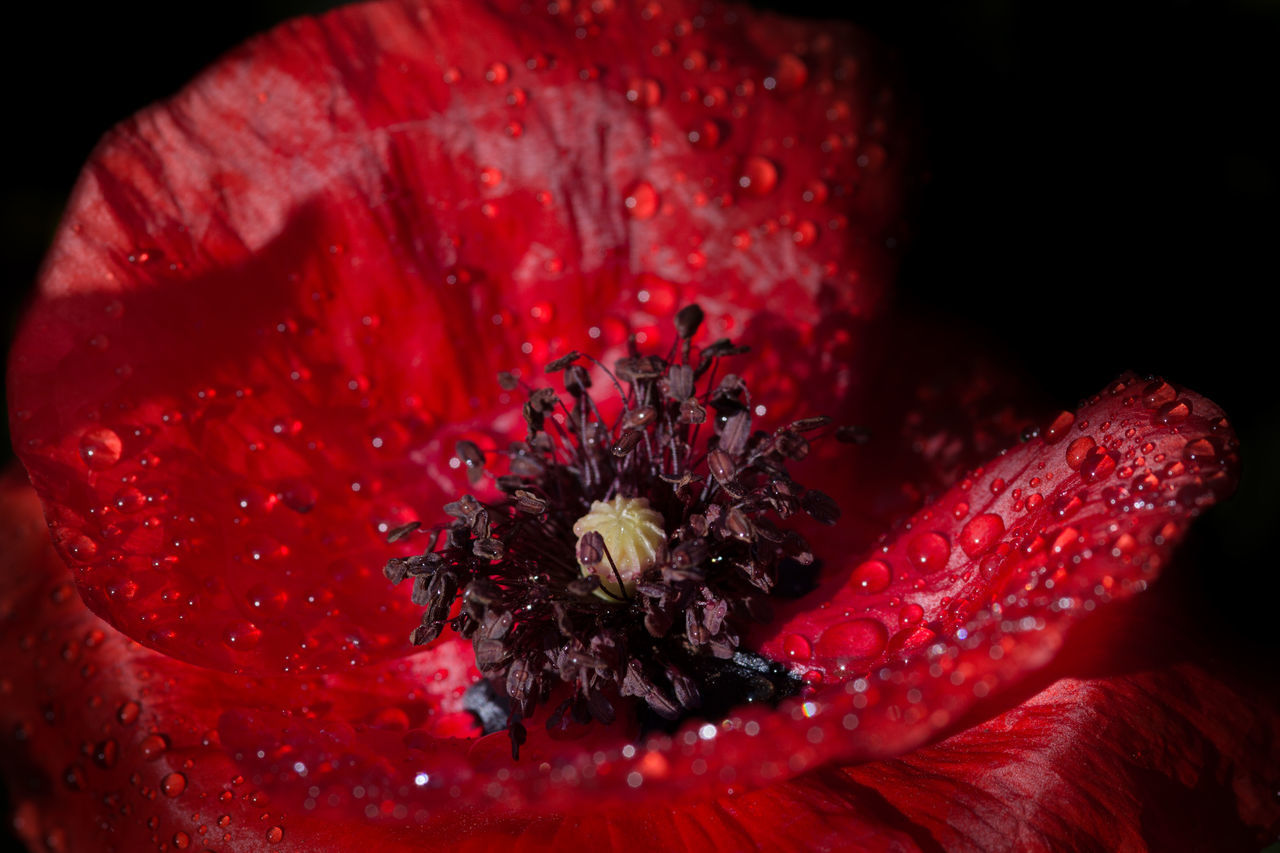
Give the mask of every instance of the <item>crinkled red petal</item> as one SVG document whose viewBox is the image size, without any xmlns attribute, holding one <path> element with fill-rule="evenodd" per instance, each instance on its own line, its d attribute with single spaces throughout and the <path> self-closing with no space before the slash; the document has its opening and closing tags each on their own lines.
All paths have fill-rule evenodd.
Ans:
<svg viewBox="0 0 1280 853">
<path fill-rule="evenodd" d="M 228 676 L 178 663 L 132 642 L 91 614 L 73 593 L 69 576 L 49 544 L 33 492 L 10 480 L 0 485 L 0 507 L 7 522 L 0 537 L 0 650 L 10 663 L 1 682 L 0 726 L 13 740 L 1 764 L 14 796 L 15 827 L 33 849 L 131 851 L 167 845 L 168 849 L 341 851 L 371 845 L 386 851 L 514 849 L 780 849 L 906 850 L 1076 847 L 1086 840 L 1099 850 L 1145 845 L 1167 849 L 1188 838 L 1215 849 L 1256 845 L 1280 820 L 1274 799 L 1280 730 L 1273 698 L 1242 694 L 1193 667 L 1120 678 L 1060 682 L 1004 715 L 907 757 L 842 770 L 828 768 L 749 792 L 705 800 L 602 802 L 579 789 L 572 813 L 506 814 L 478 811 L 474 785 L 456 795 L 435 788 L 447 809 L 405 798 L 399 790 L 377 787 L 410 754 L 413 785 L 428 788 L 466 765 L 467 745 L 440 739 L 432 750 L 423 735 L 466 734 L 452 707 L 472 671 L 438 648 L 401 663 L 372 668 L 363 683 L 341 677 L 258 680 Z M 272 770 L 234 742 L 235 721 L 253 717 L 323 721 L 331 742 L 363 739 L 360 756 L 327 755 L 331 765 L 284 739 L 269 745 Z M 316 773 L 318 785 L 298 799 L 272 788 L 275 773 Z M 369 748 L 382 748 L 382 768 L 370 768 Z"/>
<path fill-rule="evenodd" d="M 1280 780 L 1280 719 L 1274 698 L 1230 687 L 1199 666 L 1182 665 L 1175 668 L 1105 679 L 1060 681 L 1007 713 L 936 745 L 899 758 L 859 766 L 844 771 L 852 782 L 874 790 L 903 821 L 922 827 L 942 849 L 958 851 L 1017 850 L 1259 850 L 1280 832 L 1280 805 L 1274 795 Z"/>
<path fill-rule="evenodd" d="M 813 692 L 776 710 L 743 708 L 716 724 L 689 724 L 674 734 L 631 744 L 625 732 L 597 726 L 554 739 L 534 721 L 519 763 L 511 761 L 503 734 L 474 741 L 454 740 L 442 696 L 425 674 L 431 660 L 450 655 L 444 678 L 453 700 L 474 674 L 459 662 L 455 640 L 405 664 L 388 664 L 372 672 L 313 679 L 231 683 L 219 694 L 216 736 L 247 778 L 257 779 L 276 801 L 304 811 L 324 805 L 326 814 L 398 824 L 407 815 L 424 821 L 461 807 L 478 812 L 581 811 L 584 790 L 596 809 L 627 808 L 680 796 L 721 795 L 776 783 L 835 762 L 902 755 L 954 726 L 1054 659 L 1068 632 L 1101 605 L 1144 588 L 1157 574 L 1191 516 L 1231 485 L 1235 440 L 1211 402 L 1168 385 L 1122 380 L 1027 443 L 1003 454 L 924 510 L 873 556 L 890 566 L 889 584 L 902 584 L 909 558 L 917 561 L 910 586 L 895 593 L 867 589 L 870 569 L 851 572 L 850 586 L 816 599 L 834 603 L 794 615 L 766 647 L 779 655 L 805 653 Z M 375 708 L 358 705 L 370 677 L 387 681 L 371 701 L 399 708 L 393 730 L 367 722 Z M 978 537 L 972 520 L 999 518 L 1002 535 Z M 890 624 L 913 603 L 923 612 L 911 626 Z M 287 703 L 259 698 L 270 691 L 316 696 Z M 943 563 L 931 548 L 938 541 L 957 544 Z M 181 667 L 189 675 L 174 684 L 195 685 L 190 667 L 163 659 L 159 667 Z M 972 505 L 963 519 L 954 512 L 960 500 Z"/>
<path fill-rule="evenodd" d="M 503 437 L 517 412 L 492 379 L 500 368 L 526 371 L 577 345 L 615 348 L 629 330 L 656 344 L 680 304 L 697 299 L 708 312 L 708 336 L 734 335 L 764 352 L 758 396 L 780 415 L 799 407 L 806 379 L 847 398 L 861 325 L 881 304 L 888 256 L 883 238 L 896 219 L 900 162 L 891 102 L 866 47 L 851 31 L 681 0 L 560 5 L 442 0 L 360 5 L 287 24 L 230 55 L 174 99 L 148 110 L 111 133 L 87 166 L 41 278 L 39 298 L 19 333 L 9 371 L 13 436 L 82 592 L 93 610 L 141 643 L 185 660 L 237 672 L 323 671 L 403 655 L 418 609 L 380 585 L 385 530 L 413 517 L 431 516 L 460 487 L 448 464 L 457 434 Z M 801 348 L 815 360 L 774 371 Z"/>
<path fill-rule="evenodd" d="M 1234 488 L 1237 463 L 1235 439 L 1220 410 L 1209 400 L 1161 381 L 1126 376 L 1073 412 L 1063 412 L 1049 420 L 1034 438 L 1003 453 L 969 474 L 868 551 L 841 549 L 839 528 L 823 542 L 832 554 L 849 554 L 823 575 L 821 586 L 760 633 L 758 648 L 778 660 L 789 660 L 813 684 L 842 684 L 918 658 L 936 644 L 981 649 L 986 659 L 956 673 L 953 687 L 933 687 L 924 701 L 934 715 L 941 711 L 943 694 L 971 695 L 974 684 L 1007 666 L 998 654 L 986 655 L 987 646 L 1005 651 L 1017 633 L 1031 633 L 1047 655 L 1065 628 L 1106 602 L 1145 588 L 1161 569 L 1189 519 Z"/>
</svg>

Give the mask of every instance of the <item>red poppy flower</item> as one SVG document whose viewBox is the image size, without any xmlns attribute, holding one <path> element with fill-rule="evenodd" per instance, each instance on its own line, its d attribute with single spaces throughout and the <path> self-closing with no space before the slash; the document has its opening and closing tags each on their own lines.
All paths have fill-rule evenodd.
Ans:
<svg viewBox="0 0 1280 853">
<path fill-rule="evenodd" d="M 1073 411 L 1043 417 L 999 370 L 959 352 L 946 366 L 882 316 L 906 141 L 871 50 L 852 33 L 696 3 L 501 3 L 371 4 L 285 25 L 226 58 L 182 93 L 114 130 L 87 166 L 10 359 L 13 442 L 44 507 L 16 480 L 5 484 L 0 688 L 18 830 L 34 848 L 67 849 L 490 849 L 493 845 L 910 849 L 1252 843 L 1277 825 L 1270 789 L 1280 728 L 1268 705 L 1193 664 L 1124 673 L 1124 656 L 1094 653 L 1154 633 L 1129 600 L 1158 577 L 1192 517 L 1232 489 L 1237 461 L 1234 434 L 1213 402 L 1157 379 L 1121 378 Z M 874 440 L 863 453 L 818 443 L 803 464 L 806 481 L 840 500 L 843 524 L 813 540 L 822 564 L 815 591 L 782 607 L 748 644 L 805 677 L 803 696 L 641 738 L 625 723 L 531 731 L 516 762 L 503 735 L 478 736 L 461 697 L 477 677 L 470 644 L 450 634 L 421 651 L 407 642 L 420 609 L 381 578 L 388 530 L 433 512 L 457 492 L 455 440 L 506 441 L 519 407 L 492 377 L 513 366 L 529 376 L 572 347 L 613 356 L 628 336 L 666 347 L 675 310 L 696 300 L 711 330 L 755 347 L 745 367 L 758 420 L 779 425 L 815 412 L 867 424 Z"/>
</svg>

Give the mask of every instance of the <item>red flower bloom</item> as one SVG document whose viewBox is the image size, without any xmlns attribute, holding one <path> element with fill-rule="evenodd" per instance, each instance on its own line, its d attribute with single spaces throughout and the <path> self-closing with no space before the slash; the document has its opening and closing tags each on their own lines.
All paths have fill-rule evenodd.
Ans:
<svg viewBox="0 0 1280 853">
<path fill-rule="evenodd" d="M 1269 708 L 1190 665 L 1122 675 L 1083 667 L 1093 643 L 1135 643 L 1128 600 L 1158 576 L 1191 518 L 1234 486 L 1236 439 L 1214 403 L 1161 381 L 1124 377 L 1074 411 L 1040 420 L 999 372 L 959 356 L 946 373 L 881 318 L 905 143 L 871 51 L 854 34 L 692 3 L 605 2 L 532 9 L 513 2 L 367 5 L 285 25 L 226 58 L 176 98 L 141 114 L 112 133 L 85 171 L 10 359 L 12 432 L 53 534 L 49 544 L 31 491 L 11 481 L 2 492 L 8 537 L 0 595 L 3 719 L 19 832 L 53 849 L 353 849 L 488 849 L 496 844 L 746 848 L 1120 847 L 1206 841 L 1248 844 L 1278 820 L 1267 786 L 1280 729 Z M 518 764 L 501 735 L 477 738 L 460 696 L 476 676 L 469 644 L 449 635 L 424 652 L 407 644 L 420 609 L 381 581 L 386 531 L 432 513 L 458 490 L 449 452 L 457 438 L 506 441 L 515 405 L 491 377 L 514 366 L 529 374 L 573 346 L 614 353 L 629 333 L 666 344 L 675 308 L 698 300 L 711 328 L 757 348 L 749 370 L 763 424 L 819 412 L 869 424 L 876 444 L 851 456 L 817 445 L 805 477 L 843 504 L 843 525 L 819 540 L 820 585 L 756 633 L 749 645 L 805 674 L 810 692 L 773 710 L 750 708 L 639 741 L 625 723 L 550 734 L 535 725 Z M 1189 801 L 1208 817 L 1202 828 L 1162 821 Z M 874 363 L 892 329 L 898 357 Z"/>
</svg>

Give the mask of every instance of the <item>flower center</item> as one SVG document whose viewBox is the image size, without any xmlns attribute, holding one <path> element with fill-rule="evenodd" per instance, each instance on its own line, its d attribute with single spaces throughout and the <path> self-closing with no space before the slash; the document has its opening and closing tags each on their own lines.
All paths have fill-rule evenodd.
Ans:
<svg viewBox="0 0 1280 853">
<path fill-rule="evenodd" d="M 634 594 L 638 577 L 658 563 L 665 551 L 667 537 L 662 515 L 651 508 L 647 498 L 630 498 L 617 495 L 610 502 L 596 501 L 592 503 L 590 511 L 573 524 L 573 533 L 578 537 L 577 548 L 578 560 L 584 577 L 594 574 L 599 578 L 601 589 L 596 593 L 607 600 L 624 601 Z"/>
<path fill-rule="evenodd" d="M 515 752 L 525 735 L 521 720 L 541 704 L 552 704 L 547 727 L 616 719 L 616 706 L 629 698 L 643 724 L 722 715 L 741 703 L 778 700 L 795 692 L 799 681 L 782 666 L 740 647 L 745 629 L 770 617 L 769 598 L 807 592 L 815 559 L 803 537 L 777 523 L 801 512 L 833 525 L 840 512 L 830 497 L 794 482 L 786 465 L 807 455 L 811 439 L 832 432 L 825 416 L 802 419 L 768 432 L 752 429 L 751 395 L 739 375 L 717 377 L 722 359 L 748 351 L 723 339 L 697 349 L 691 342 L 702 321 L 702 310 L 691 304 L 674 318 L 679 340 L 666 357 L 643 355 L 631 339 L 628 355 L 610 368 L 575 351 L 547 365 L 547 373 L 561 375 L 568 402 L 551 388 L 523 385 L 526 438 L 505 448 L 482 448 L 469 440 L 457 443 L 457 454 L 475 485 L 489 479 L 488 498 L 465 495 L 443 508 L 452 520 L 429 529 L 430 544 L 421 555 L 389 560 L 384 573 L 395 583 L 413 577 L 412 599 L 425 610 L 412 642 L 429 644 L 448 626 L 471 642 L 485 682 L 466 698 L 488 729 L 505 715 Z M 599 406 L 591 392 L 593 375 L 582 362 L 593 366 L 614 398 Z M 510 373 L 498 378 L 508 392 L 523 387 Z M 417 530 L 416 523 L 392 532 L 392 542 Z M 856 440 L 856 434 L 834 429 L 837 439 Z M 505 473 L 494 473 L 490 462 L 505 460 Z"/>
</svg>

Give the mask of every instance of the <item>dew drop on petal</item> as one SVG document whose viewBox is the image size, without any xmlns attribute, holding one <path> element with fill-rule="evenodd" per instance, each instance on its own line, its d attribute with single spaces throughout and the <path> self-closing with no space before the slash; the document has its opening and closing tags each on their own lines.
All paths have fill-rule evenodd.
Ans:
<svg viewBox="0 0 1280 853">
<path fill-rule="evenodd" d="M 271 826 L 266 832 L 265 838 L 269 844 L 278 844 L 283 840 L 284 832 L 282 828 L 278 826 Z"/>
<path fill-rule="evenodd" d="M 1094 446 L 1086 455 L 1079 465 L 1079 471 L 1082 478 L 1087 482 L 1096 482 L 1112 475 L 1115 471 L 1117 466 L 1116 459 L 1113 453 L 1099 446 Z"/>
<path fill-rule="evenodd" d="M 93 471 L 104 471 L 118 463 L 122 454 L 122 442 L 116 432 L 106 427 L 96 427 L 85 432 L 81 439 L 79 450 L 82 458 L 89 469 Z"/>
<path fill-rule="evenodd" d="M 161 781 L 160 786 L 161 791 L 166 797 L 173 798 L 180 796 L 186 789 L 187 781 L 186 776 L 180 772 L 172 772 L 164 777 Z"/>
<path fill-rule="evenodd" d="M 143 760 L 149 761 L 157 759 L 168 749 L 168 743 L 167 739 L 164 735 L 156 734 L 149 735 L 140 742 L 138 748 Z"/>
<path fill-rule="evenodd" d="M 659 203 L 658 194 L 651 184 L 641 180 L 632 186 L 624 199 L 624 203 L 629 215 L 634 219 L 645 220 L 654 216 L 657 211 Z"/>
<path fill-rule="evenodd" d="M 903 606 L 899 612 L 899 617 L 905 627 L 913 626 L 918 624 L 922 621 L 924 614 L 923 608 L 919 605 L 914 603 L 910 603 Z"/>
<path fill-rule="evenodd" d="M 1074 470 L 1078 470 L 1089 452 L 1095 447 L 1096 443 L 1092 437 L 1088 436 L 1084 436 L 1073 441 L 1067 448 L 1065 457 L 1068 467 Z"/>
<path fill-rule="evenodd" d="M 1187 401 L 1176 399 L 1159 407 L 1155 414 L 1155 420 L 1159 423 L 1166 425 L 1172 425 L 1180 423 L 1185 420 L 1191 414 L 1191 406 Z"/>
<path fill-rule="evenodd" d="M 883 652 L 888 640 L 888 633 L 883 624 L 874 619 L 860 618 L 837 624 L 824 631 L 817 644 L 817 652 L 820 657 L 830 660 L 849 661 L 866 661 L 876 658 Z"/>
<path fill-rule="evenodd" d="M 236 620 L 226 626 L 223 636 L 223 643 L 230 648 L 240 651 L 248 650 L 256 647 L 261 639 L 262 632 L 256 625 L 246 620 Z"/>
<path fill-rule="evenodd" d="M 655 107 L 662 99 L 662 88 L 660 83 L 650 78 L 637 78 L 630 81 L 626 93 L 626 97 L 628 101 L 642 107 Z"/>
<path fill-rule="evenodd" d="M 987 552 L 998 542 L 1005 532 L 1004 520 L 998 515 L 990 513 L 985 513 L 974 518 L 965 525 L 961 532 L 961 546 L 968 557 L 976 557 Z"/>
<path fill-rule="evenodd" d="M 1055 443 L 1063 438 L 1075 422 L 1075 416 L 1072 412 L 1062 411 L 1044 431 L 1043 435 L 1045 442 L 1051 444 Z"/>
<path fill-rule="evenodd" d="M 890 566 L 882 560 L 868 560 L 857 566 L 851 574 L 848 584 L 855 592 L 868 593 L 872 594 L 881 592 L 888 587 L 892 579 L 892 571 Z"/>
<path fill-rule="evenodd" d="M 117 711 L 117 719 L 121 725 L 131 725 L 137 720 L 140 713 L 141 707 L 139 703 L 135 701 L 130 700 L 121 704 Z"/>
<path fill-rule="evenodd" d="M 809 660 L 812 654 L 812 645 L 807 638 L 799 634 L 790 634 L 783 639 L 783 652 L 789 660 L 804 661 Z"/>
<path fill-rule="evenodd" d="M 1174 400 L 1176 393 L 1168 383 L 1156 379 L 1143 389 L 1143 405 L 1149 409 L 1156 409 Z"/>
<path fill-rule="evenodd" d="M 950 553 L 950 545 L 945 536 L 937 532 L 930 531 L 917 534 L 909 541 L 907 548 L 909 560 L 923 573 L 930 573 L 935 572 L 945 567 Z"/>
<path fill-rule="evenodd" d="M 755 155 L 744 160 L 742 173 L 738 180 L 739 187 L 752 195 L 763 196 L 769 194 L 776 186 L 778 179 L 778 171 L 773 162 L 763 156 Z"/>
<path fill-rule="evenodd" d="M 494 62 L 486 69 L 485 76 L 486 81 L 495 84 L 501 84 L 507 81 L 510 73 L 509 68 L 505 63 L 499 62 Z"/>
<path fill-rule="evenodd" d="M 794 54 L 789 52 L 783 54 L 778 58 L 773 75 L 777 92 L 793 92 L 804 86 L 808 79 L 808 69 L 803 60 Z"/>
</svg>

